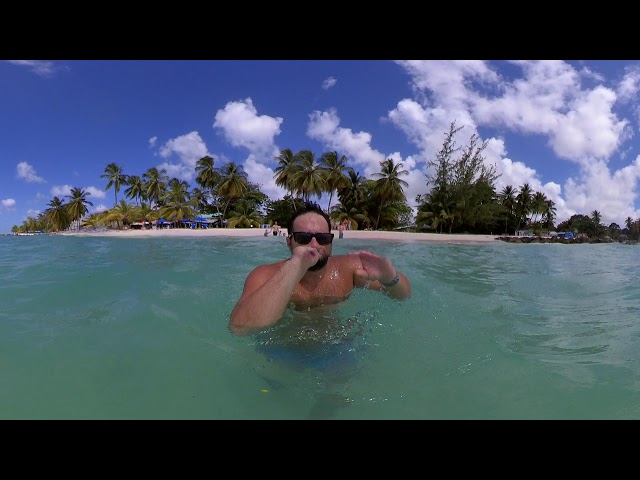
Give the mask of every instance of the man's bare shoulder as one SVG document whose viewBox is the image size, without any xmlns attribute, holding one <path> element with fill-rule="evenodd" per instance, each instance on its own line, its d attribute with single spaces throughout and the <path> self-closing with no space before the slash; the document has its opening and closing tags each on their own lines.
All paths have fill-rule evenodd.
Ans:
<svg viewBox="0 0 640 480">
<path fill-rule="evenodd" d="M 259 265 L 250 272 L 245 281 L 244 291 L 252 291 L 256 288 L 261 285 L 275 274 L 281 266 L 287 260 L 283 260 L 275 263 Z"/>
<path fill-rule="evenodd" d="M 271 275 L 277 271 L 287 260 L 283 260 L 273 263 L 260 265 L 254 268 L 250 274 L 252 276 L 258 276 Z"/>
<path fill-rule="evenodd" d="M 342 269 L 355 270 L 361 268 L 362 264 L 358 255 L 332 255 L 330 258 L 330 262 L 335 266 Z"/>
</svg>

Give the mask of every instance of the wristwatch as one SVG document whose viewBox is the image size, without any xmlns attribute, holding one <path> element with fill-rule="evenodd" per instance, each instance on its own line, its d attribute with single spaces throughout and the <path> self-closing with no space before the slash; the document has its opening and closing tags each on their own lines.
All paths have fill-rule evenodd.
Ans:
<svg viewBox="0 0 640 480">
<path fill-rule="evenodd" d="M 389 288 L 394 286 L 398 283 L 400 279 L 396 269 L 395 277 L 392 281 L 388 283 L 380 282 L 383 286 Z"/>
</svg>

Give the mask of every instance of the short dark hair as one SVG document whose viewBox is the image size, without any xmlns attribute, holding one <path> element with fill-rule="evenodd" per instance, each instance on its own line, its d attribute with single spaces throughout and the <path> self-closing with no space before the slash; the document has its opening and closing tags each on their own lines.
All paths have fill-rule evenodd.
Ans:
<svg viewBox="0 0 640 480">
<path fill-rule="evenodd" d="M 331 231 L 331 221 L 329 216 L 318 204 L 311 202 L 305 202 L 302 206 L 297 209 L 289 220 L 287 228 L 287 232 L 290 236 L 293 232 L 293 224 L 296 218 L 301 215 L 308 213 L 316 213 L 324 217 L 327 223 L 330 233 Z"/>
</svg>

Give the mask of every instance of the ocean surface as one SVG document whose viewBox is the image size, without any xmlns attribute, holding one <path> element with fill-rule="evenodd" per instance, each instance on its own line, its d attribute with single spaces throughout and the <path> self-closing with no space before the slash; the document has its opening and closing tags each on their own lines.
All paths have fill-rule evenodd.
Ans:
<svg viewBox="0 0 640 480">
<path fill-rule="evenodd" d="M 640 419 L 640 246 L 616 244 L 542 244 L 519 245 L 500 242 L 474 245 L 387 242 L 335 238 L 334 255 L 362 249 L 390 257 L 413 284 L 413 298 L 396 302 L 379 292 L 359 289 L 337 307 L 318 316 L 287 312 L 281 324 L 258 336 L 234 337 L 227 329 L 229 315 L 242 290 L 246 276 L 257 265 L 289 257 L 284 237 L 228 238 L 128 238 L 53 236 L 0 236 L 0 419 L 611 419 Z M 312 346 L 278 344 L 298 321 L 321 340 Z"/>
</svg>

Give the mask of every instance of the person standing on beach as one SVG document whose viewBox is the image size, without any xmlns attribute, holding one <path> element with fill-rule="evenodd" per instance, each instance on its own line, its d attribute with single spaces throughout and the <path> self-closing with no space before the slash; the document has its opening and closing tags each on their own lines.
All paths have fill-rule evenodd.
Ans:
<svg viewBox="0 0 640 480">
<path fill-rule="evenodd" d="M 291 253 L 291 258 L 274 263 L 261 265 L 252 270 L 245 281 L 243 291 L 231 313 L 228 327 L 234 335 L 249 335 L 271 327 L 279 321 L 289 305 L 298 310 L 309 310 L 313 308 L 338 303 L 347 299 L 355 287 L 381 291 L 393 299 L 406 299 L 411 296 L 412 290 L 409 279 L 395 268 L 391 260 L 367 251 L 359 251 L 344 255 L 332 256 L 332 243 L 334 235 L 331 231 L 331 223 L 327 214 L 317 204 L 307 203 L 294 213 L 288 224 L 287 245 Z"/>
</svg>

